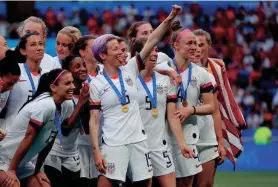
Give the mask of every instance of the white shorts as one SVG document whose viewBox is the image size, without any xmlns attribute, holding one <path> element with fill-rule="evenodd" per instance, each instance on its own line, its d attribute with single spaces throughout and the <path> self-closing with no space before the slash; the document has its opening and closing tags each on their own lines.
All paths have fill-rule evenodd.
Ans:
<svg viewBox="0 0 278 187">
<path fill-rule="evenodd" d="M 134 182 L 143 180 L 151 178 L 153 174 L 151 160 L 150 155 L 146 141 L 120 146 L 110 146 L 104 143 L 102 144 L 101 148 L 101 152 L 103 156 L 107 163 L 106 174 L 101 174 L 110 179 L 117 180 L 121 182 L 125 182 L 127 172 L 128 170 L 128 177 Z"/>
<path fill-rule="evenodd" d="M 94 156 L 90 145 L 79 145 L 78 147 L 80 158 L 81 168 L 81 172 L 80 177 L 89 179 L 96 178 L 99 174 L 99 173 L 96 169 L 94 163 Z"/>
<path fill-rule="evenodd" d="M 200 161 L 199 162 L 198 152 L 196 146 L 197 145 L 189 145 L 192 149 L 195 154 L 195 156 L 194 158 L 190 158 L 188 159 L 183 156 L 180 150 L 179 145 L 173 143 L 172 148 L 173 159 L 174 163 L 176 172 L 176 178 L 181 178 L 196 175 L 196 174 L 201 172 L 202 171 L 202 167 Z"/>
<path fill-rule="evenodd" d="M 19 179 L 23 179 L 33 175 L 35 171 L 35 165 L 30 161 L 24 164 L 24 165 L 19 167 L 16 171 L 16 174 Z M 0 170 L 5 171 L 7 171 L 9 168 L 10 164 L 11 163 L 3 161 L 0 157 Z"/>
<path fill-rule="evenodd" d="M 218 146 L 216 145 L 214 146 L 197 146 L 198 152 L 199 152 L 199 156 L 201 164 L 203 164 L 209 161 L 216 159 L 219 155 L 218 150 Z"/>
<path fill-rule="evenodd" d="M 156 177 L 166 175 L 175 172 L 175 169 L 171 152 L 166 150 L 167 151 L 151 151 L 150 154 L 152 164 L 153 172 L 153 176 L 155 176 Z"/>
<path fill-rule="evenodd" d="M 76 172 L 80 170 L 80 160 L 79 156 L 69 157 L 64 157 L 53 155 L 48 154 L 48 155 L 45 160 L 44 164 L 52 167 L 57 169 L 58 170 L 62 172 L 62 166 L 69 170 L 73 172 Z"/>
</svg>

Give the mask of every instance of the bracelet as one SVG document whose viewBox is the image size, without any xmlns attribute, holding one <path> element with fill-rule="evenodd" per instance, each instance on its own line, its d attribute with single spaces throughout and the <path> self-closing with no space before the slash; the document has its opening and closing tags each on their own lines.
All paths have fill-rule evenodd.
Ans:
<svg viewBox="0 0 278 187">
<path fill-rule="evenodd" d="M 196 113 L 196 107 L 194 106 L 192 106 L 194 110 L 194 111 L 192 115 L 195 115 Z"/>
</svg>

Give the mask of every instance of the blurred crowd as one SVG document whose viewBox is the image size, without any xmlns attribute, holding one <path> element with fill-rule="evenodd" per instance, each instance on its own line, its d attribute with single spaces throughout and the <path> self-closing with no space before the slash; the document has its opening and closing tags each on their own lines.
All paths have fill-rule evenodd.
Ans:
<svg viewBox="0 0 278 187">
<path fill-rule="evenodd" d="M 222 58 L 226 62 L 227 75 L 237 101 L 241 108 L 249 127 L 254 129 L 263 125 L 272 128 L 278 128 L 278 80 L 277 76 L 278 64 L 278 2 L 261 2 L 256 9 L 249 10 L 244 7 L 236 7 L 218 8 L 214 14 L 207 14 L 200 5 L 195 3 L 191 4 L 186 3 L 184 7 L 184 13 L 178 18 L 183 26 L 193 30 L 199 28 L 201 28 L 211 33 L 213 41 L 211 53 L 212 57 Z M 162 22 L 167 16 L 167 12 L 161 8 L 158 12 L 154 12 L 151 7 L 146 7 L 145 10 L 140 12 L 136 7 L 132 5 L 125 7 L 118 6 L 111 10 L 107 10 L 101 11 L 97 9 L 90 13 L 85 9 L 74 9 L 72 15 L 68 16 L 62 7 L 57 13 L 50 7 L 43 16 L 39 9 L 35 11 L 35 16 L 43 18 L 48 28 L 48 37 L 56 37 L 57 32 L 65 26 L 70 25 L 77 27 L 85 34 L 100 35 L 106 33 L 112 33 L 125 38 L 129 27 L 133 21 L 145 20 L 150 22 L 154 28 Z M 18 38 L 14 23 L 10 24 L 5 21 L 5 16 L 0 16 L 0 35 L 10 38 Z M 158 45 L 159 49 L 172 57 L 173 53 L 167 41 L 169 41 L 169 32 Z"/>
</svg>

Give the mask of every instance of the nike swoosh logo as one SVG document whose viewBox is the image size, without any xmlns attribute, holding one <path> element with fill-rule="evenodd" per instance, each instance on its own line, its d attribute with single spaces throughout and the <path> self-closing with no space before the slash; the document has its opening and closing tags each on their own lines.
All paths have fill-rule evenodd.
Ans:
<svg viewBox="0 0 278 187">
<path fill-rule="evenodd" d="M 110 88 L 109 86 L 108 88 L 104 89 L 104 92 L 108 91 Z"/>
<path fill-rule="evenodd" d="M 152 169 L 148 169 L 148 172 L 152 172 Z"/>
<path fill-rule="evenodd" d="M 201 164 L 197 164 L 199 165 L 195 165 L 197 169 Z"/>
<path fill-rule="evenodd" d="M 19 82 L 23 82 L 28 80 L 19 80 Z"/>
<path fill-rule="evenodd" d="M 167 165 L 166 168 L 169 168 L 173 165 L 171 164 L 169 165 Z"/>
<path fill-rule="evenodd" d="M 214 152 L 218 152 L 218 149 L 216 148 L 215 147 Z"/>
</svg>

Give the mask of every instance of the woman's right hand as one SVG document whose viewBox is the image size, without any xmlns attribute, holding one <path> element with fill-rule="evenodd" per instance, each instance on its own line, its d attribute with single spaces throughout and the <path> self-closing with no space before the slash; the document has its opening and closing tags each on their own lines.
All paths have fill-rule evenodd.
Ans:
<svg viewBox="0 0 278 187">
<path fill-rule="evenodd" d="M 194 158 L 195 156 L 195 154 L 191 148 L 192 147 L 189 147 L 186 143 L 182 143 L 184 144 L 179 145 L 182 155 L 186 158 Z"/>
<path fill-rule="evenodd" d="M 177 5 L 172 5 L 172 10 L 169 16 L 171 18 L 175 18 L 176 16 L 181 14 L 182 12 L 182 7 Z"/>
<path fill-rule="evenodd" d="M 104 174 L 106 174 L 107 163 L 106 162 L 101 153 L 99 152 L 100 153 L 95 153 L 94 158 L 95 166 L 98 171 Z"/>
<path fill-rule="evenodd" d="M 2 186 L 3 187 L 13 187 L 15 182 L 17 182 L 19 185 L 20 187 L 20 183 L 16 175 L 16 171 L 12 170 L 7 170 L 6 173 L 6 179 L 3 181 Z"/>
</svg>

